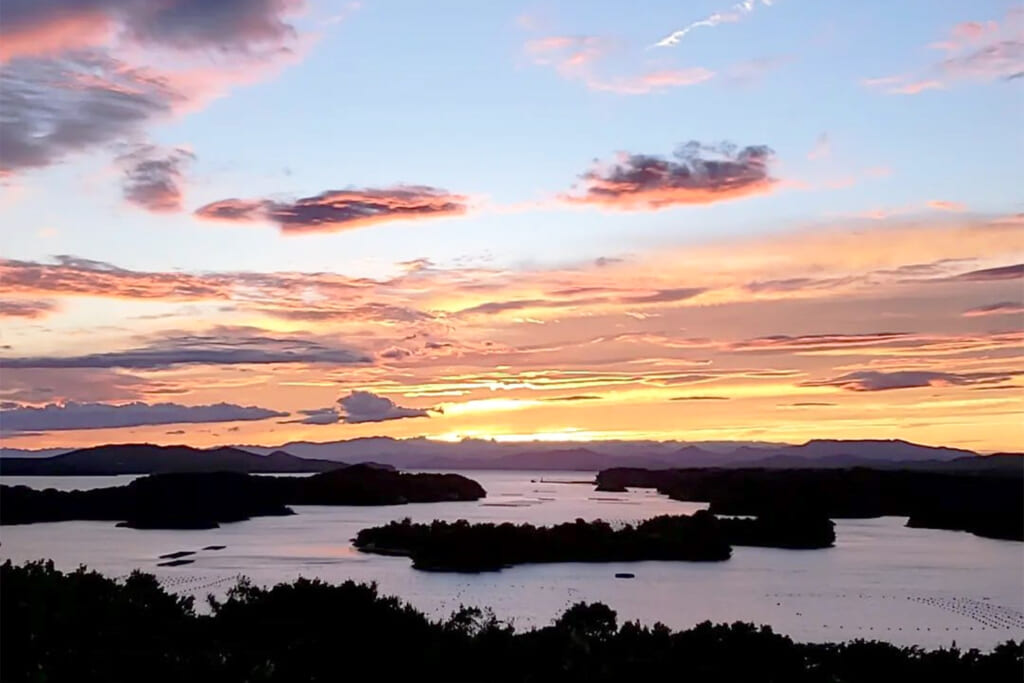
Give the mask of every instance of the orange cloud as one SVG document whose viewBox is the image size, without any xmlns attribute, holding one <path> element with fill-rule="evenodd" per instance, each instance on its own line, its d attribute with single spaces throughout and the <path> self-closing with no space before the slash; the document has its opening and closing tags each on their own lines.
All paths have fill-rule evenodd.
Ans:
<svg viewBox="0 0 1024 683">
<path fill-rule="evenodd" d="M 443 270 L 424 263 L 399 267 L 393 277 L 382 279 L 355 278 L 333 273 L 181 272 L 134 271 L 105 263 L 65 256 L 51 263 L 0 259 L 0 274 L 7 296 L 28 299 L 88 297 L 160 302 L 221 302 L 230 308 L 223 313 L 243 323 L 293 330 L 300 324 L 332 329 L 360 327 L 360 333 L 384 332 L 399 325 L 411 331 L 445 335 L 452 325 L 472 329 L 517 325 L 521 321 L 555 321 L 597 315 L 627 316 L 637 324 L 656 325 L 660 316 L 676 309 L 750 302 L 827 299 L 856 294 L 864 295 L 915 284 L 940 287 L 962 282 L 1010 283 L 1021 276 L 1019 267 L 1005 265 L 1015 252 L 1024 254 L 1024 244 L 1012 221 L 949 220 L 918 223 L 888 222 L 866 230 L 863 225 L 821 226 L 765 239 L 736 239 L 656 253 L 632 260 L 604 260 L 563 269 L 527 271 L 473 268 Z M 1011 293 L 997 290 L 990 301 L 1008 298 Z M 397 345 L 393 336 L 377 350 Z M 283 327 L 274 320 L 295 323 Z"/>
</svg>

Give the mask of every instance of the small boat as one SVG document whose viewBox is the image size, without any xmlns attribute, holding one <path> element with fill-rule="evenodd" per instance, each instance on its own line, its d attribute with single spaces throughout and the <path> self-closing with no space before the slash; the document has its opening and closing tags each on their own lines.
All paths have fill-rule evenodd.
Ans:
<svg viewBox="0 0 1024 683">
<path fill-rule="evenodd" d="M 615 573 L 615 578 L 628 579 L 635 578 L 635 574 L 627 572 Z"/>
</svg>

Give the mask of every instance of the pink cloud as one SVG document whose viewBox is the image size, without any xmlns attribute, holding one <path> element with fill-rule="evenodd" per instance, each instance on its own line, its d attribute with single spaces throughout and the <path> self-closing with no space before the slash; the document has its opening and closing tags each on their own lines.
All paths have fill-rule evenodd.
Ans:
<svg viewBox="0 0 1024 683">
<path fill-rule="evenodd" d="M 944 89 L 943 82 L 936 80 L 926 80 L 907 83 L 890 88 L 887 92 L 894 94 L 917 94 L 929 90 Z"/>
<path fill-rule="evenodd" d="M 315 196 L 301 198 L 292 202 L 245 199 L 225 199 L 208 204 L 196 210 L 196 215 L 202 218 L 234 222 L 268 221 L 277 224 L 284 233 L 337 232 L 391 221 L 463 215 L 468 209 L 468 198 L 435 188 L 423 186 L 398 186 L 384 189 L 371 188 L 348 190 L 330 190 Z"/>
<path fill-rule="evenodd" d="M 7 24 L 7 15 L 0 24 L 0 64 L 20 56 L 46 56 L 58 54 L 73 48 L 104 44 L 110 39 L 114 24 L 108 15 L 101 11 L 91 9 L 63 13 L 54 16 L 45 21 L 29 21 L 20 26 Z"/>
<path fill-rule="evenodd" d="M 1020 27 L 1021 13 L 1012 11 L 1002 24 L 992 21 L 981 22 L 973 21 L 955 25 L 946 39 L 930 44 L 930 48 L 947 53 L 943 59 L 918 73 L 867 79 L 861 82 L 867 87 L 879 89 L 890 94 L 914 95 L 930 90 L 945 89 L 964 82 L 984 82 L 1012 80 L 1024 76 L 1024 39 Z"/>
<path fill-rule="evenodd" d="M 118 143 L 143 141 L 151 124 L 195 110 L 234 87 L 262 80 L 303 56 L 314 38 L 299 33 L 286 19 L 302 7 L 300 0 L 233 0 L 231 7 L 222 11 L 202 0 L 170 0 L 158 3 L 94 0 L 86 13 L 75 0 L 54 0 L 46 2 L 6 2 L 0 28 L 0 61 L 5 61 L 5 86 L 24 95 L 5 102 L 6 125 L 0 175 L 51 165 L 74 153 Z"/>
<path fill-rule="evenodd" d="M 927 203 L 928 207 L 939 210 L 954 212 L 962 212 L 966 210 L 967 206 L 960 202 L 944 200 L 932 200 Z"/>
<path fill-rule="evenodd" d="M 538 65 L 551 67 L 565 79 L 580 81 L 590 90 L 626 95 L 637 95 L 662 91 L 673 88 L 696 85 L 712 79 L 715 75 L 713 71 L 700 67 L 649 69 L 634 74 L 620 75 L 609 75 L 598 72 L 597 65 L 611 54 L 615 46 L 614 41 L 596 36 L 561 36 L 555 35 L 528 40 L 524 46 L 525 53 Z"/>
<path fill-rule="evenodd" d="M 295 37 L 297 31 L 285 18 L 302 10 L 303 0 L 236 0 L 227 8 L 201 0 L 164 0 L 158 3 L 98 0 L 85 4 L 74 0 L 51 0 L 47 2 L 5 2 L 3 21 L 0 26 L 0 61 L 7 61 L 16 57 L 53 55 L 81 48 L 106 44 L 116 37 L 121 42 L 186 51 L 211 49 L 223 52 L 248 53 L 255 47 L 282 46 Z"/>
<path fill-rule="evenodd" d="M 715 72 L 701 67 L 695 67 L 686 69 L 671 69 L 647 72 L 637 76 L 616 78 L 605 80 L 593 78 L 587 79 L 587 85 L 591 90 L 611 92 L 619 94 L 630 95 L 645 94 L 677 87 L 696 85 L 714 78 Z"/>
</svg>

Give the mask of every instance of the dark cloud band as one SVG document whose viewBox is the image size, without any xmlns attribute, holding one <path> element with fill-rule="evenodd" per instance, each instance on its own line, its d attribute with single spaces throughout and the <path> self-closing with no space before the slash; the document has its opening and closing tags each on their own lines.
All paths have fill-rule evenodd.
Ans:
<svg viewBox="0 0 1024 683">
<path fill-rule="evenodd" d="M 285 233 L 334 232 L 368 226 L 389 221 L 463 215 L 468 209 L 468 198 L 428 186 L 398 186 L 392 188 L 376 189 L 330 190 L 317 195 L 286 202 L 268 200 L 232 199 L 219 200 L 199 208 L 195 213 L 202 218 L 233 222 L 247 222 L 262 221 L 275 224 Z"/>
</svg>

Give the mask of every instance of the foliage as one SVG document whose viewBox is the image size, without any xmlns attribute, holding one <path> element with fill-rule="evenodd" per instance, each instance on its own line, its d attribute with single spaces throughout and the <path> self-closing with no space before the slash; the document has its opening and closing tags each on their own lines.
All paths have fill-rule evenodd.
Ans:
<svg viewBox="0 0 1024 683">
<path fill-rule="evenodd" d="M 346 582 L 339 585 L 304 579 L 266 589 L 241 581 L 223 601 L 212 600 L 210 614 L 197 614 L 190 600 L 166 594 L 152 576 L 137 573 L 120 583 L 84 569 L 64 574 L 45 561 L 16 566 L 7 561 L 0 569 L 0 636 L 0 679 L 9 683 L 28 682 L 242 681 L 275 682 L 357 680 L 401 681 L 608 681 L 680 679 L 691 681 L 871 682 L 880 680 L 977 681 L 1019 681 L 1024 661 L 1024 645 L 1008 641 L 988 653 L 950 649 L 927 651 L 879 642 L 854 641 L 840 644 L 801 644 L 762 626 L 703 623 L 685 631 L 673 631 L 662 625 L 618 624 L 616 612 L 601 603 L 573 605 L 549 627 L 519 633 L 487 612 L 464 606 L 444 620 L 434 621 L 396 598 L 379 595 L 376 586 Z"/>
</svg>

